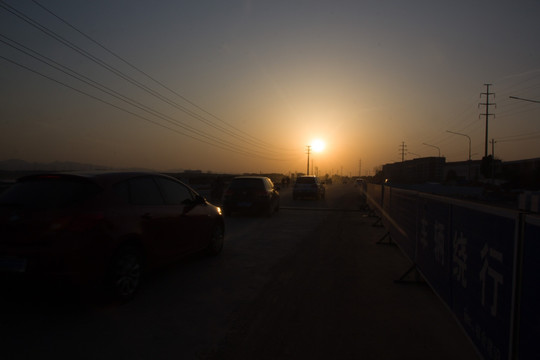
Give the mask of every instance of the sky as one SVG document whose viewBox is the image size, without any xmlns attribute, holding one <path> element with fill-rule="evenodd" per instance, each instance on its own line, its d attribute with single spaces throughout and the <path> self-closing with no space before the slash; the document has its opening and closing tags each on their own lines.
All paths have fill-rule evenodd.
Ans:
<svg viewBox="0 0 540 360">
<path fill-rule="evenodd" d="M 7 0 L 0 2 L 0 160 L 19 159 L 31 162 L 72 161 L 121 168 L 145 168 L 163 171 L 186 169 L 230 173 L 282 173 L 307 172 L 307 149 L 310 145 L 311 170 L 320 174 L 371 175 L 384 164 L 428 156 L 444 156 L 448 162 L 468 160 L 470 139 L 472 160 L 482 159 L 486 149 L 486 105 L 488 101 L 488 153 L 504 161 L 540 157 L 540 102 L 540 71 L 540 1 L 340 1 L 275 0 L 261 1 L 208 0 L 108 1 Z M 325 143 L 323 151 L 314 152 L 316 139 Z"/>
</svg>

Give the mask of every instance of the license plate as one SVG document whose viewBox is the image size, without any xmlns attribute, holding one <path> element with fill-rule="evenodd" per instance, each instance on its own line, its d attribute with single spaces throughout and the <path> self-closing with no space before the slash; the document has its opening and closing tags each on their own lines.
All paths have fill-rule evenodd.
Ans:
<svg viewBox="0 0 540 360">
<path fill-rule="evenodd" d="M 23 258 L 11 257 L 0 257 L 0 272 L 25 272 L 26 270 L 27 263 L 27 259 Z"/>
</svg>

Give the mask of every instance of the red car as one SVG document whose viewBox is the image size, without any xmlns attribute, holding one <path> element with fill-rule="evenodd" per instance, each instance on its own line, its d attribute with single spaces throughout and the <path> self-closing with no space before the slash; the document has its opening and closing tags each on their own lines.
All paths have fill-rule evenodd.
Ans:
<svg viewBox="0 0 540 360">
<path fill-rule="evenodd" d="M 145 269 L 169 263 L 189 253 L 202 250 L 214 255 L 221 252 L 224 240 L 224 223 L 220 208 L 211 204 L 189 187 L 173 177 L 154 173 L 97 172 L 93 173 L 59 173 L 35 175 L 24 177 L 0 195 L 0 273 L 27 278 L 66 278 L 78 284 L 103 284 L 117 299 L 128 300 L 137 292 Z"/>
</svg>

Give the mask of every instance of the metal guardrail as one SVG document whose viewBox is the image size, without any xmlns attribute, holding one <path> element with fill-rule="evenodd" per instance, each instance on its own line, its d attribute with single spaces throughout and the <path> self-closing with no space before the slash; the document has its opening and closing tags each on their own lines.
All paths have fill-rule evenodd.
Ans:
<svg viewBox="0 0 540 360">
<path fill-rule="evenodd" d="M 540 217 L 522 212 L 408 190 L 399 189 L 388 186 L 368 184 L 366 196 L 369 205 L 385 227 L 393 242 L 397 244 L 430 286 L 453 313 L 481 355 L 486 359 L 540 359 L 540 350 L 536 344 L 540 328 L 540 316 L 536 307 L 540 302 Z"/>
<path fill-rule="evenodd" d="M 319 207 L 316 208 L 314 207 L 305 207 L 285 206 L 280 206 L 280 210 L 284 210 L 303 211 L 318 211 L 339 212 L 365 212 L 365 210 L 363 209 L 337 208 Z"/>
</svg>

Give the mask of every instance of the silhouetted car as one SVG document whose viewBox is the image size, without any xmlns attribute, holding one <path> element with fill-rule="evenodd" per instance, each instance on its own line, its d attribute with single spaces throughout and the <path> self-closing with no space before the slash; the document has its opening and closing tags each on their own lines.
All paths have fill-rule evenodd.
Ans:
<svg viewBox="0 0 540 360">
<path fill-rule="evenodd" d="M 293 199 L 304 198 L 325 199 L 325 189 L 324 185 L 320 182 L 319 178 L 313 175 L 298 176 L 293 188 Z"/>
<path fill-rule="evenodd" d="M 355 187 L 359 187 L 362 191 L 366 191 L 367 188 L 367 184 L 366 180 L 361 178 L 356 178 L 355 181 L 354 185 Z"/>
<path fill-rule="evenodd" d="M 31 279 L 61 278 L 80 285 L 106 285 L 106 289 L 117 299 L 128 300 L 134 295 L 139 287 L 143 271 L 149 268 L 169 263 L 188 253 L 206 249 L 209 254 L 218 254 L 222 250 L 224 238 L 224 223 L 220 208 L 214 206 L 186 185 L 172 177 L 153 173 L 101 173 L 58 173 L 27 176 L 20 179 L 0 196 L 0 272 Z"/>
<path fill-rule="evenodd" d="M 224 194 L 223 201 L 223 213 L 227 215 L 237 212 L 261 213 L 270 216 L 275 212 L 279 211 L 280 203 L 279 187 L 275 186 L 268 177 L 249 176 L 236 177 L 232 180 Z"/>
</svg>

